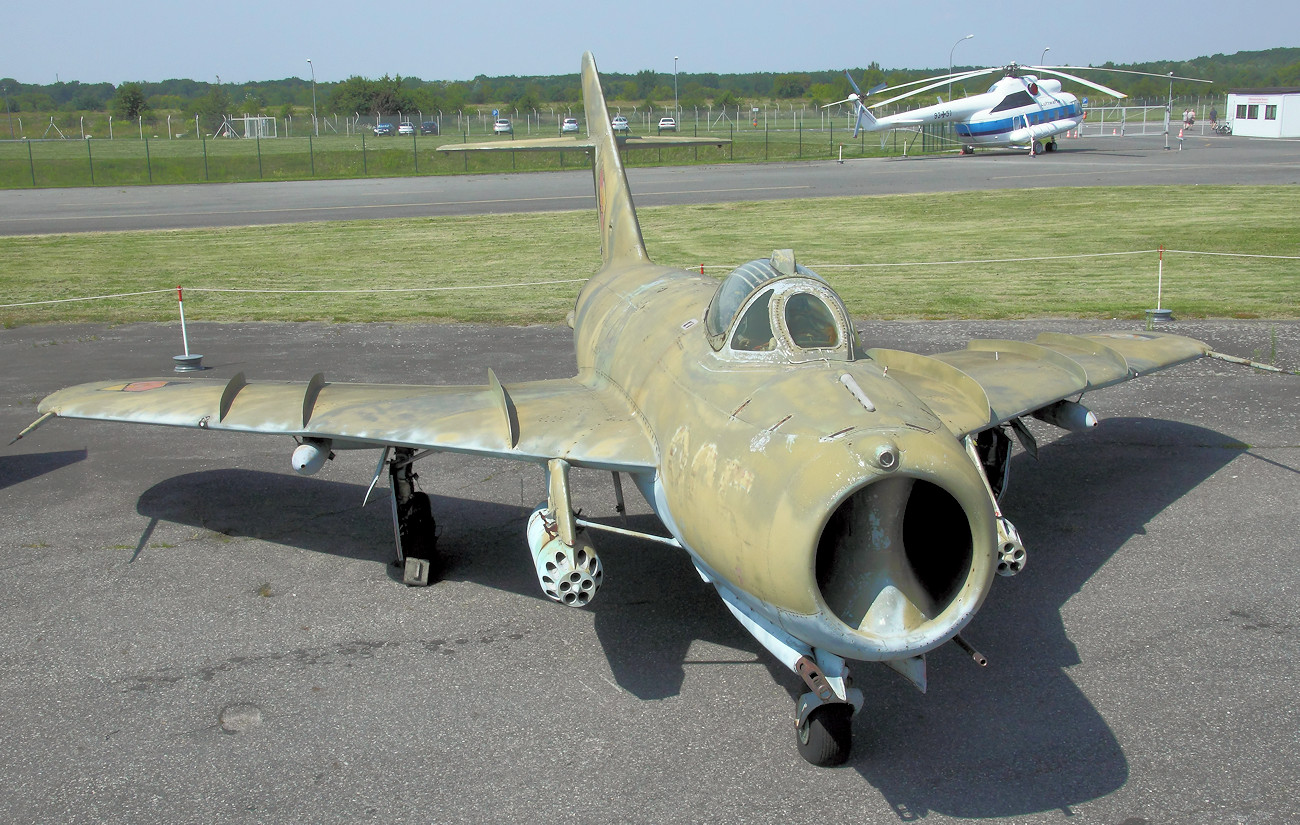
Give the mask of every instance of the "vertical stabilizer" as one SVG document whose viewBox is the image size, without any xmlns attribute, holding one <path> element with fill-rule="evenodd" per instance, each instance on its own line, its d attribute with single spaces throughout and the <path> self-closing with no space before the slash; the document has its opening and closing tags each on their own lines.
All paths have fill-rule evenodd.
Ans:
<svg viewBox="0 0 1300 825">
<path fill-rule="evenodd" d="M 862 131 L 875 131 L 879 128 L 877 125 L 877 120 L 864 104 L 858 101 L 857 106 L 858 112 L 854 132 L 854 138 Z"/>
<path fill-rule="evenodd" d="M 588 133 L 594 143 L 595 159 L 593 172 L 601 232 L 602 257 L 605 264 L 644 261 L 648 259 L 599 79 L 593 55 L 587 51 L 582 57 L 582 84 Z"/>
</svg>

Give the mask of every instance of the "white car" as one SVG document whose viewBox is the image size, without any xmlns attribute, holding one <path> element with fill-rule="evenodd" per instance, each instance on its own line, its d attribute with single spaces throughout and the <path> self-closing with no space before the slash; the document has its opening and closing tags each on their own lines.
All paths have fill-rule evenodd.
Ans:
<svg viewBox="0 0 1300 825">
<path fill-rule="evenodd" d="M 626 132 L 631 130 L 627 118 L 621 115 L 617 115 L 612 119 L 611 126 L 614 132 Z"/>
<path fill-rule="evenodd" d="M 513 128 L 510 120 L 502 118 L 495 120 L 493 128 L 495 134 L 513 134 Z"/>
<path fill-rule="evenodd" d="M 672 117 L 664 117 L 659 120 L 658 127 L 659 131 L 677 131 L 677 125 L 675 119 Z"/>
<path fill-rule="evenodd" d="M 407 122 L 399 124 L 398 129 L 398 135 L 411 135 L 415 134 L 414 124 Z"/>
<path fill-rule="evenodd" d="M 563 120 L 560 131 L 562 133 L 577 133 L 580 129 L 578 119 L 570 117 Z"/>
</svg>

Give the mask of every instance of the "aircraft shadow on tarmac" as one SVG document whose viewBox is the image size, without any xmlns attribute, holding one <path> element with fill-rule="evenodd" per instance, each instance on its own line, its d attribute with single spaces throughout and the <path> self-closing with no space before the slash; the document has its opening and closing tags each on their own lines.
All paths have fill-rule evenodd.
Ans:
<svg viewBox="0 0 1300 825">
<path fill-rule="evenodd" d="M 0 455 L 0 490 L 10 487 L 84 460 L 87 456 L 87 451 L 83 448 L 78 450 L 9 455 Z"/>
<path fill-rule="evenodd" d="M 141 494 L 136 510 L 150 520 L 138 548 L 147 545 L 157 521 L 177 523 L 229 536 L 250 538 L 340 557 L 375 561 L 395 583 L 401 580 L 401 570 L 391 564 L 395 557 L 388 488 L 377 487 L 368 506 L 362 509 L 366 486 L 281 473 L 226 469 L 183 474 L 164 480 Z M 744 661 L 767 660 L 757 643 L 735 621 L 718 598 L 699 577 L 686 554 L 667 546 L 603 533 L 594 538 L 606 572 L 601 590 L 588 608 L 619 686 L 641 699 L 652 700 L 678 695 L 684 678 L 684 660 L 692 641 L 706 640 L 749 652 Z M 525 538 L 529 507 L 439 495 L 435 489 L 428 489 L 439 535 L 436 579 L 464 581 L 544 601 Z M 667 532 L 653 515 L 630 516 L 626 527 L 667 536 Z M 773 674 L 785 671 L 773 662 Z M 555 610 L 572 609 L 554 603 Z"/>
<path fill-rule="evenodd" d="M 1103 564 L 1155 516 L 1243 452 L 1242 444 L 1205 428 L 1144 418 L 1112 418 L 1094 433 L 1065 436 L 1043 447 L 1037 463 L 1022 452 L 1015 457 L 1003 509 L 1018 527 L 1030 552 L 1030 565 L 1019 578 L 996 582 L 991 596 L 964 635 L 991 660 L 987 669 L 979 669 L 950 644 L 930 655 L 930 693 L 923 696 L 885 668 L 858 664 L 853 672 L 868 701 L 855 723 L 855 748 L 850 765 L 885 797 L 901 821 L 919 819 L 934 811 L 956 817 L 1007 817 L 1070 807 L 1114 792 L 1128 781 L 1128 761 L 1107 723 L 1065 672 L 1079 657 L 1064 627 L 1061 610 Z M 603 534 L 599 543 L 606 580 L 591 606 L 596 631 L 619 685 L 642 700 L 662 699 L 679 693 L 691 643 L 705 640 L 751 654 L 793 698 L 805 688 L 765 654 L 699 578 L 685 554 L 665 546 Z M 137 511 L 148 517 L 384 565 L 396 581 L 386 489 L 362 511 L 365 486 L 247 470 L 215 470 L 175 476 L 143 493 Z M 465 581 L 542 599 L 523 538 L 529 508 L 430 494 L 439 524 L 442 579 Z M 663 533 L 652 515 L 630 518 L 631 528 Z"/>
<path fill-rule="evenodd" d="M 1243 452 L 1240 442 L 1201 427 L 1145 418 L 1111 418 L 1092 433 L 1065 436 L 1041 449 L 1039 462 L 1020 452 L 1013 460 L 1010 488 L 1002 501 L 1003 510 L 1018 528 L 1029 552 L 1029 566 L 1017 579 L 996 582 L 990 597 L 963 635 L 988 657 L 990 665 L 981 671 L 950 644 L 931 655 L 930 695 L 876 684 L 890 675 L 859 668 L 858 684 L 869 697 L 867 710 L 860 717 L 854 767 L 889 800 L 901 820 L 918 819 L 933 811 L 956 817 L 1007 817 L 1070 807 L 1114 792 L 1128 781 L 1128 762 L 1111 729 L 1065 671 L 1080 660 L 1061 619 L 1064 606 L 1131 537 L 1145 533 L 1146 523 Z"/>
</svg>

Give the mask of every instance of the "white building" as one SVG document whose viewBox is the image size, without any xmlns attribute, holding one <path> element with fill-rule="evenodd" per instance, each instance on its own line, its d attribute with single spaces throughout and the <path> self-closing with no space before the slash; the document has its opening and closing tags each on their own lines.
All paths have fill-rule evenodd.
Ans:
<svg viewBox="0 0 1300 825">
<path fill-rule="evenodd" d="M 1232 123 L 1232 134 L 1257 137 L 1281 138 L 1286 137 L 1295 138 L 1300 136 L 1300 87 L 1277 87 L 1273 88 L 1241 89 L 1232 90 L 1228 96 L 1227 110 L 1222 117 Z"/>
</svg>

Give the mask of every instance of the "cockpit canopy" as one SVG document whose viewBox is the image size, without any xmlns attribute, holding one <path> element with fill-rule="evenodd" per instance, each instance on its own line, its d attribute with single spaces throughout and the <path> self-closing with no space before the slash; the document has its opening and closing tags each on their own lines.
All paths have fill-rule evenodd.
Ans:
<svg viewBox="0 0 1300 825">
<path fill-rule="evenodd" d="M 853 360 L 856 352 L 856 340 L 844 306 L 827 282 L 814 272 L 797 264 L 792 250 L 776 250 L 770 258 L 750 261 L 738 267 L 722 280 L 707 310 L 704 327 L 714 350 L 736 355 L 742 360 L 795 361 L 818 359 Z M 773 353 L 769 357 L 756 354 Z"/>
</svg>

